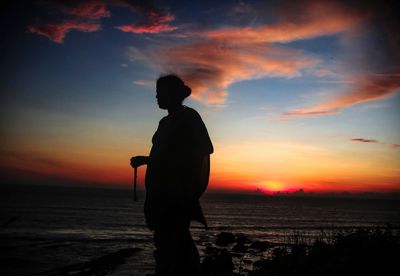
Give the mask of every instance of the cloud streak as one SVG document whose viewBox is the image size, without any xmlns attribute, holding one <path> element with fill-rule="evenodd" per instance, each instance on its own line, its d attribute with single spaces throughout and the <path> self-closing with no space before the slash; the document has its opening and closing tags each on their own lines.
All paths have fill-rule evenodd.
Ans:
<svg viewBox="0 0 400 276">
<path fill-rule="evenodd" d="M 32 25 L 28 27 L 28 32 L 33 33 L 44 36 L 48 38 L 52 41 L 56 43 L 63 43 L 67 33 L 73 30 L 84 32 L 95 32 L 101 30 L 101 25 L 96 23 L 91 23 L 75 21 L 68 21 L 63 23 L 55 24 L 47 24 L 39 26 L 40 25 Z"/>
<path fill-rule="evenodd" d="M 361 22 L 362 18 L 361 14 L 350 12 L 344 12 L 342 8 L 335 5 L 323 3 L 315 3 L 300 11 L 300 13 L 304 13 L 302 17 L 295 16 L 290 12 L 283 12 L 280 19 L 277 23 L 271 24 L 266 24 L 256 27 L 226 28 L 206 32 L 204 35 L 210 38 L 231 41 L 242 44 L 267 43 L 285 43 L 300 40 L 346 32 L 355 27 Z"/>
<path fill-rule="evenodd" d="M 145 33 L 150 34 L 155 34 L 165 32 L 169 32 L 173 31 L 177 29 L 177 27 L 169 25 L 169 22 L 173 21 L 176 18 L 170 14 L 162 15 L 154 11 L 150 11 L 147 15 L 147 24 L 133 24 L 120 26 L 116 28 L 124 32 L 128 32 L 132 33 L 141 34 Z"/>
<path fill-rule="evenodd" d="M 400 148 L 400 144 L 396 144 L 384 143 L 374 139 L 356 138 L 351 138 L 350 141 L 371 144 L 379 144 L 389 147 L 387 148 L 395 149 Z"/>
<path fill-rule="evenodd" d="M 138 12 L 144 19 L 144 23 L 139 24 L 135 23 L 116 27 L 116 29 L 126 32 L 141 34 L 156 34 L 164 32 L 170 32 L 178 28 L 169 24 L 176 19 L 172 14 L 163 12 L 154 6 L 150 2 L 136 1 L 112 0 L 108 1 L 90 0 L 92 1 L 50 1 L 50 9 L 57 14 L 61 14 L 63 20 L 59 23 L 31 24 L 27 29 L 28 32 L 44 36 L 56 43 L 63 43 L 67 34 L 72 30 L 87 32 L 94 32 L 102 29 L 100 19 L 107 17 L 111 17 L 111 13 L 107 9 L 107 5 L 114 6 L 121 6 L 129 9 L 133 12 Z"/>
<path fill-rule="evenodd" d="M 222 44 L 211 39 L 207 41 L 169 47 L 161 47 L 158 51 L 157 59 L 162 71 L 167 72 L 177 72 L 192 87 L 195 98 L 208 104 L 223 104 L 227 95 L 227 89 L 232 83 L 240 81 L 268 77 L 296 77 L 302 74 L 301 69 L 310 68 L 319 62 L 318 59 L 305 55 L 302 51 L 286 48 L 270 46 L 246 45 L 232 46 L 229 44 Z"/>
<path fill-rule="evenodd" d="M 400 26 L 400 21 L 395 8 L 390 4 L 384 5 L 377 2 L 373 2 L 360 5 L 349 6 L 349 10 L 353 10 L 357 9 L 360 16 L 363 20 L 363 28 L 359 28 L 359 31 L 351 31 L 345 32 L 341 38 L 344 45 L 351 54 L 345 62 L 346 66 L 352 68 L 353 71 L 342 72 L 343 78 L 348 84 L 344 90 L 340 91 L 336 91 L 334 95 L 320 102 L 310 106 L 293 109 L 286 112 L 280 116 L 281 120 L 309 117 L 321 115 L 336 114 L 345 108 L 361 103 L 385 99 L 395 94 L 400 92 L 400 37 L 397 32 Z"/>
<path fill-rule="evenodd" d="M 300 117 L 322 115 L 335 114 L 347 107 L 360 103 L 382 99 L 386 98 L 400 91 L 400 73 L 396 74 L 381 74 L 368 76 L 364 76 L 350 81 L 355 84 L 349 89 L 334 96 L 327 100 L 313 106 L 305 108 L 301 108 L 286 112 L 281 117 L 283 120 Z"/>
<path fill-rule="evenodd" d="M 359 142 L 368 143 L 376 143 L 379 141 L 371 139 L 357 138 L 352 138 L 351 141 Z"/>
<path fill-rule="evenodd" d="M 60 44 L 64 42 L 66 36 L 70 31 L 95 32 L 102 29 L 99 19 L 110 16 L 110 12 L 106 8 L 106 4 L 100 1 L 96 1 L 66 2 L 61 1 L 57 2 L 54 2 L 52 9 L 59 12 L 63 15 L 64 19 L 59 23 L 33 24 L 27 27 L 28 32 L 44 36 L 48 38 L 52 41 Z"/>
<path fill-rule="evenodd" d="M 103 2 L 95 1 L 91 1 L 87 2 L 81 1 L 83 2 L 79 2 L 76 6 L 65 6 L 61 8 L 64 12 L 64 13 L 75 16 L 79 18 L 90 19 L 100 19 L 106 17 L 110 17 L 110 13 L 106 8 L 106 4 Z"/>
</svg>

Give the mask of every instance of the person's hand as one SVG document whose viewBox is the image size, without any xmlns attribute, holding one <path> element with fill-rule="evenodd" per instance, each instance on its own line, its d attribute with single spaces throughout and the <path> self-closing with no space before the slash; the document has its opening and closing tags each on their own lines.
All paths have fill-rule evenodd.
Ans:
<svg viewBox="0 0 400 276">
<path fill-rule="evenodd" d="M 135 156 L 130 159 L 130 163 L 133 168 L 136 168 L 142 165 L 144 165 L 148 163 L 148 157 L 146 156 Z"/>
</svg>

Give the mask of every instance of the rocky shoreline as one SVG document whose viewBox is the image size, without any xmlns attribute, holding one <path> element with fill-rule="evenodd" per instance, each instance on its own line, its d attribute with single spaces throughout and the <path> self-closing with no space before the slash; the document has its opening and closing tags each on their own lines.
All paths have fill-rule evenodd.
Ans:
<svg viewBox="0 0 400 276">
<path fill-rule="evenodd" d="M 220 232 L 202 241 L 198 241 L 202 257 L 201 263 L 202 267 L 202 276 L 255 276 L 294 275 L 299 276 L 314 275 L 390 275 L 390 271 L 395 271 L 400 254 L 399 229 L 361 229 L 344 232 L 339 232 L 331 236 L 322 235 L 311 242 L 305 243 L 305 239 L 295 236 L 287 239 L 292 243 L 276 243 L 254 240 L 243 234 L 228 232 Z M 152 272 L 154 263 L 150 262 L 140 270 L 132 271 L 134 267 L 138 268 L 139 260 L 146 257 L 150 253 L 140 248 L 125 248 L 86 262 L 69 265 L 32 275 L 54 276 L 59 275 L 71 276 L 82 275 L 94 275 L 98 276 L 113 275 L 128 275 L 143 276 Z M 152 259 L 152 255 L 147 257 Z"/>
<path fill-rule="evenodd" d="M 391 275 L 392 271 L 396 271 L 400 252 L 399 229 L 359 229 L 345 232 L 339 232 L 329 237 L 322 235 L 311 243 L 305 243 L 298 237 L 292 237 L 293 243 L 279 244 L 260 241 L 253 241 L 241 234 L 235 235 L 229 232 L 222 232 L 216 235 L 214 244 L 208 244 L 204 250 L 205 256 L 202 263 L 202 270 L 203 276 L 251 276 L 294 275 L 298 276 L 319 275 Z"/>
<path fill-rule="evenodd" d="M 33 276 L 61 276 L 82 275 L 103 276 L 108 274 L 117 268 L 121 264 L 125 263 L 126 259 L 138 252 L 142 250 L 138 248 L 125 248 L 98 258 L 86 262 L 74 264 L 58 268 L 32 275 Z"/>
</svg>

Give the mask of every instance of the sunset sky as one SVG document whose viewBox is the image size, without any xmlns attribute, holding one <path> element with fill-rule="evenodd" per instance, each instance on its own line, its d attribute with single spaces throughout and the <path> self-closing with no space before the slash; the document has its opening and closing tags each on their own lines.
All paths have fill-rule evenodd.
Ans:
<svg viewBox="0 0 400 276">
<path fill-rule="evenodd" d="M 385 0 L 369 4 L 342 4 L 350 1 L 108 1 L 42 1 L 2 4 L 2 42 L 0 128 L 0 165 L 3 182 L 108 185 L 132 185 L 132 173 L 129 163 L 130 156 L 148 154 L 151 147 L 151 138 L 165 112 L 157 107 L 155 99 L 155 81 L 163 73 L 177 73 L 192 89 L 192 96 L 184 102 L 198 111 L 206 124 L 215 149 L 211 159 L 210 189 L 252 191 L 258 189 L 271 192 L 303 189 L 307 191 L 400 192 L 400 28 L 397 4 L 385 4 Z M 139 182 L 142 187 L 145 167 L 140 167 Z"/>
</svg>

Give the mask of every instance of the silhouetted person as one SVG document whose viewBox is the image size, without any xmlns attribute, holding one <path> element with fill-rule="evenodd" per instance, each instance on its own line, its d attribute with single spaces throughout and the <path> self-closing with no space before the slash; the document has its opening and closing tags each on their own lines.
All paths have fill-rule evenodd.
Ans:
<svg viewBox="0 0 400 276">
<path fill-rule="evenodd" d="M 136 167 L 147 163 L 145 183 L 146 189 L 146 197 L 144 209 L 147 226 L 154 231 L 154 243 L 156 248 L 154 255 L 156 262 L 156 275 L 168 276 L 189 275 L 195 276 L 200 274 L 200 264 L 198 251 L 192 239 L 189 228 L 191 220 L 199 221 L 207 227 L 199 202 L 200 197 L 206 189 L 208 183 L 210 164 L 210 155 L 214 150 L 206 128 L 199 114 L 192 108 L 182 105 L 183 100 L 191 94 L 191 90 L 178 76 L 168 75 L 158 78 L 157 83 L 157 102 L 160 108 L 168 110 L 168 115 L 162 118 L 152 140 L 153 145 L 149 156 L 136 156 L 131 159 L 131 166 Z"/>
</svg>

